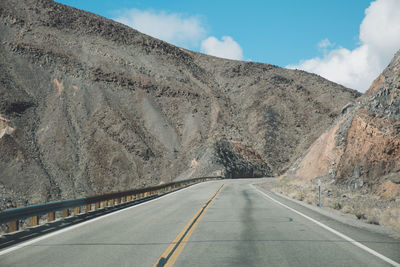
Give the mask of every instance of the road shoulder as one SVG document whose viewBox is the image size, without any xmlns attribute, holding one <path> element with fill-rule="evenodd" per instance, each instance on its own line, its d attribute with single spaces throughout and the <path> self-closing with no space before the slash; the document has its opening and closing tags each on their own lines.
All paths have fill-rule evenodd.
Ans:
<svg viewBox="0 0 400 267">
<path fill-rule="evenodd" d="M 253 188 L 269 196 L 285 205 L 310 217 L 343 234 L 393 260 L 400 263 L 400 240 L 393 237 L 394 231 L 374 225 L 370 225 L 341 216 L 333 213 L 288 197 L 283 195 L 268 191 L 266 188 L 261 187 L 259 183 L 253 183 Z"/>
</svg>

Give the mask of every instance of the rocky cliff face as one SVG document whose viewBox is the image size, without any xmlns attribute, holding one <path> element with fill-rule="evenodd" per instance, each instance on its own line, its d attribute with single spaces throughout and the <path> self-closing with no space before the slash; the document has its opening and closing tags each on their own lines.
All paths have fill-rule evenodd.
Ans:
<svg viewBox="0 0 400 267">
<path fill-rule="evenodd" d="M 307 72 L 283 69 L 272 65 L 226 60 L 191 52 L 150 37 L 110 20 L 47 0 L 5 0 L 0 2 L 0 181 L 1 207 L 8 201 L 18 204 L 33 203 L 160 183 L 165 180 L 210 175 L 222 175 L 227 177 L 276 175 L 284 172 L 340 114 L 342 107 L 360 94 Z"/>
<path fill-rule="evenodd" d="M 342 110 L 342 114 L 333 126 L 317 139 L 304 156 L 287 172 L 287 176 L 305 180 L 321 177 L 329 179 L 339 185 L 344 185 L 351 189 L 358 189 L 389 198 L 400 198 L 400 51 L 398 51 L 389 65 L 375 81 L 365 95 L 361 97 L 356 105 L 348 105 Z"/>
<path fill-rule="evenodd" d="M 318 201 L 317 179 L 321 179 L 323 193 L 322 202 L 324 207 L 329 207 L 344 213 L 352 214 L 357 218 L 373 224 L 379 224 L 390 228 L 400 233 L 400 110 L 400 51 L 398 51 L 389 65 L 375 81 L 365 95 L 358 99 L 356 105 L 350 104 L 345 106 L 334 124 L 317 139 L 306 152 L 281 178 L 279 183 L 272 189 L 315 205 Z"/>
</svg>

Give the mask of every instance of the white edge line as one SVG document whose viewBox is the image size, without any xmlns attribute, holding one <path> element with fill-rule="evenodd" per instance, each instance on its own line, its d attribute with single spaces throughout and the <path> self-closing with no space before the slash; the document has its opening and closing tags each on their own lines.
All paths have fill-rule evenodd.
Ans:
<svg viewBox="0 0 400 267">
<path fill-rule="evenodd" d="M 383 260 L 388 263 L 394 266 L 400 267 L 400 263 L 397 262 L 377 252 L 347 236 L 339 232 L 320 222 L 294 209 L 286 205 L 271 197 L 264 192 L 257 188 L 253 185 L 251 185 L 251 186 L 266 197 L 280 205 L 288 209 L 309 220 L 313 222 L 323 228 L 327 230 L 348 241 L 354 245 Z"/>
<path fill-rule="evenodd" d="M 172 192 L 160 197 L 129 207 L 113 212 L 112 212 L 108 214 L 102 215 L 99 217 L 88 220 L 65 228 L 45 235 L 16 245 L 6 249 L 0 251 L 0 256 L 7 254 L 11 252 L 30 245 L 40 241 L 57 235 L 74 229 L 87 224 L 97 221 L 116 214 L 122 212 L 138 207 L 142 205 L 150 203 L 154 201 L 162 199 L 162 198 L 170 196 L 188 189 L 193 187 L 194 186 L 199 185 L 204 183 L 205 182 L 201 183 L 198 183 L 191 186 Z"/>
</svg>

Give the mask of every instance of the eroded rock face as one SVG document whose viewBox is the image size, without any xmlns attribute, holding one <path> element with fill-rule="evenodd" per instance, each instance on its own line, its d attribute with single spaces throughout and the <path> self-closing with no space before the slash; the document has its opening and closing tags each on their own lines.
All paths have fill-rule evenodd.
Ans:
<svg viewBox="0 0 400 267">
<path fill-rule="evenodd" d="M 372 186 L 380 183 L 382 177 L 394 171 L 400 166 L 400 137 L 397 132 L 396 127 L 397 123 L 389 120 L 385 118 L 372 116 L 365 110 L 361 109 L 353 118 L 352 124 L 348 131 L 347 138 L 347 144 L 339 162 L 337 170 L 337 183 L 353 183 L 357 186 L 362 186 L 364 183 L 370 186 Z"/>
<path fill-rule="evenodd" d="M 323 177 L 331 179 L 338 185 L 346 185 L 352 189 L 366 188 L 371 192 L 380 196 L 399 198 L 400 194 L 400 139 L 400 51 L 398 51 L 389 65 L 375 81 L 365 95 L 359 99 L 357 104 L 348 106 L 343 111 L 343 115 L 337 119 L 335 124 L 315 141 L 310 150 L 285 174 L 296 179 L 308 180 L 318 177 Z"/>
<path fill-rule="evenodd" d="M 314 75 L 301 71 L 283 69 L 272 65 L 221 59 L 188 51 L 147 36 L 119 23 L 48 0 L 5 0 L 0 2 L 0 107 L 1 120 L 0 180 L 1 206 L 10 199 L 31 203 L 105 192 L 169 181 L 171 177 L 179 179 L 212 175 L 225 175 L 230 177 L 278 175 L 285 171 L 335 119 L 340 113 L 343 106 L 358 97 L 358 93 Z"/>
</svg>

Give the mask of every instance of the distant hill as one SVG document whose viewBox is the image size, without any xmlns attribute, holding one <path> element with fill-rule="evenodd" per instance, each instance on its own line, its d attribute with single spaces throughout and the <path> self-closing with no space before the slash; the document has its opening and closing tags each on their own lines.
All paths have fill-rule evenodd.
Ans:
<svg viewBox="0 0 400 267">
<path fill-rule="evenodd" d="M 48 0 L 2 0 L 0 7 L 0 206 L 33 203 L 142 186 L 177 179 L 210 175 L 222 175 L 226 177 L 249 177 L 281 175 L 341 114 L 342 107 L 354 101 L 360 94 L 316 75 L 265 64 L 220 59 L 186 50 L 148 36 L 111 20 Z"/>
</svg>

